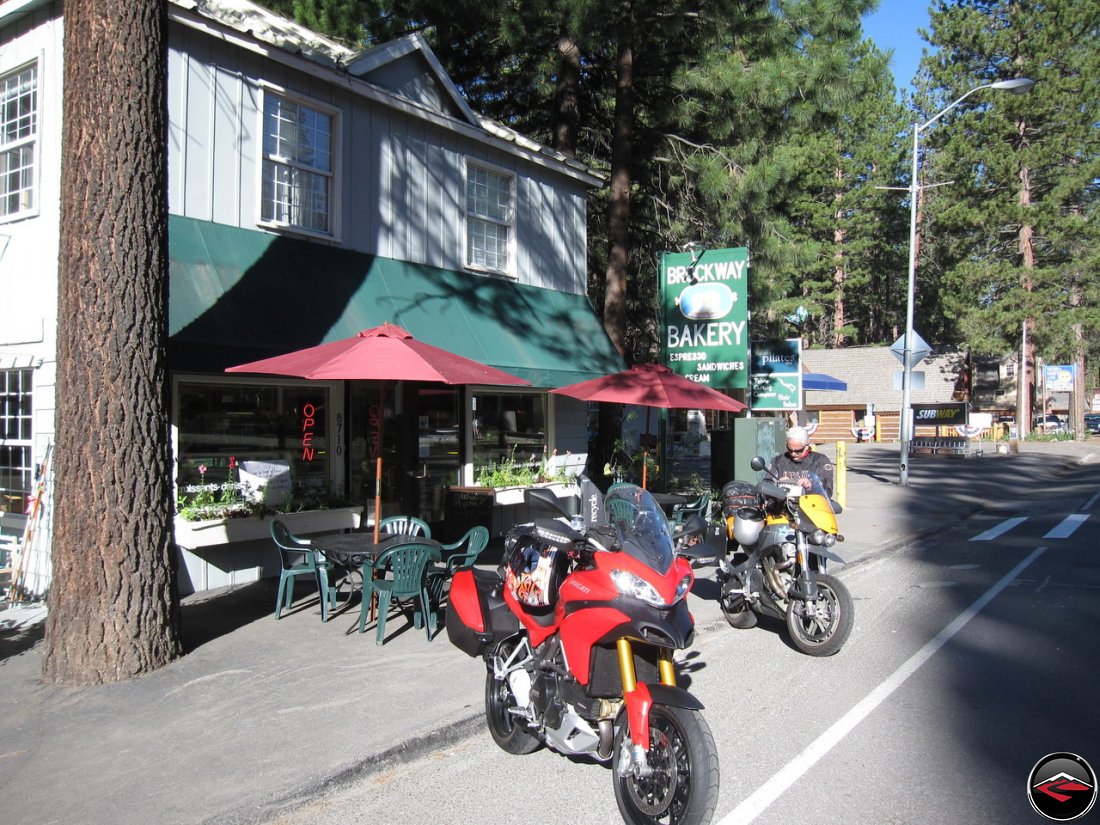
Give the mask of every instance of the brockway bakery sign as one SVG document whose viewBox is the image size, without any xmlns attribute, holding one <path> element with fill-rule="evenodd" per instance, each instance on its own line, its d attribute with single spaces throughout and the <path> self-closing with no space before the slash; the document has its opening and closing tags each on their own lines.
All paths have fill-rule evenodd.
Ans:
<svg viewBox="0 0 1100 825">
<path fill-rule="evenodd" d="M 747 291 L 748 285 L 748 249 L 734 248 L 680 253 L 662 253 L 660 265 L 660 297 L 662 314 L 664 363 L 676 373 L 719 390 L 746 388 L 748 383 Z"/>
</svg>

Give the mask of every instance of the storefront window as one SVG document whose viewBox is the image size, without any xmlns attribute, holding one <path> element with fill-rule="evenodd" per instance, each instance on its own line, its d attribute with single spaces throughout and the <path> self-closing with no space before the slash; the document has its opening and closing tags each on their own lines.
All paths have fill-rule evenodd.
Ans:
<svg viewBox="0 0 1100 825">
<path fill-rule="evenodd" d="M 182 382 L 178 383 L 178 487 L 183 492 L 188 486 L 233 483 L 249 479 L 279 477 L 280 500 L 286 493 L 300 499 L 320 496 L 330 498 L 342 496 L 342 491 L 332 489 L 332 428 L 341 426 L 342 414 L 331 415 L 330 390 L 322 385 L 310 386 Z"/>
<path fill-rule="evenodd" d="M 519 463 L 536 463 L 542 460 L 547 443 L 547 426 L 546 395 L 531 393 L 497 393 L 479 392 L 473 396 L 473 420 L 474 441 L 473 460 L 475 473 L 482 467 L 510 460 Z"/>
<path fill-rule="evenodd" d="M 416 465 L 417 495 L 421 516 L 431 521 L 440 521 L 444 516 L 444 500 L 446 487 L 458 484 L 461 465 L 460 417 L 459 406 L 460 392 L 452 388 L 424 388 L 419 389 L 417 407 L 417 460 Z"/>
</svg>

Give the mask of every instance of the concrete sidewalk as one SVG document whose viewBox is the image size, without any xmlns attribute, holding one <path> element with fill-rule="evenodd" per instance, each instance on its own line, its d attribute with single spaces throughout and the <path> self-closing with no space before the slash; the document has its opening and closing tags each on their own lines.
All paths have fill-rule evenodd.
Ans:
<svg viewBox="0 0 1100 825">
<path fill-rule="evenodd" d="M 57 688 L 40 683 L 42 607 L 21 607 L 0 611 L 0 791 L 5 822 L 35 825 L 42 823 L 257 823 L 270 821 L 278 812 L 334 786 L 482 730 L 484 665 L 451 647 L 443 630 L 432 641 L 394 616 L 385 646 L 375 646 L 372 631 L 359 636 L 355 607 L 322 624 L 316 598 L 300 598 L 293 613 L 274 620 L 275 580 L 189 597 L 182 606 L 186 655 L 161 671 L 121 684 L 84 688 Z M 1100 441 L 1023 444 L 1019 454 L 967 459 L 932 457 L 913 459 L 908 488 L 898 488 L 898 445 L 850 445 L 847 506 L 839 521 L 848 540 L 837 548 L 850 564 L 948 526 L 994 501 L 1003 507 L 1014 478 L 1058 474 L 1078 463 L 1100 460 Z M 704 569 L 690 602 L 700 633 L 729 632 L 715 601 L 711 570 Z"/>
</svg>

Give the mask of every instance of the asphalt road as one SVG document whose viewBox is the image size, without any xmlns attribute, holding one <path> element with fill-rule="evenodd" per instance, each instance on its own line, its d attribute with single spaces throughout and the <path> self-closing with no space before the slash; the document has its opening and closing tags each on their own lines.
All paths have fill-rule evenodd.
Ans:
<svg viewBox="0 0 1100 825">
<path fill-rule="evenodd" d="M 1071 750 L 1100 770 L 1100 716 L 1095 707 L 1100 676 L 1100 467 L 1083 467 L 1033 489 L 1018 488 L 953 529 L 902 549 L 888 550 L 845 568 L 834 568 L 856 597 L 857 624 L 848 645 L 834 658 L 816 659 L 801 655 L 787 643 L 783 623 L 764 620 L 754 630 L 707 632 L 683 658 L 683 683 L 701 699 L 718 745 L 722 785 L 714 823 L 784 823 L 1034 823 L 1046 821 L 1031 809 L 1025 789 L 1033 764 L 1048 753 Z M 619 822 L 609 767 L 543 750 L 525 757 L 507 756 L 485 733 L 329 795 L 276 821 L 285 825 L 356 825 L 360 823 L 501 823 L 563 825 Z M 1096 808 L 1083 821 L 1100 820 Z"/>
</svg>

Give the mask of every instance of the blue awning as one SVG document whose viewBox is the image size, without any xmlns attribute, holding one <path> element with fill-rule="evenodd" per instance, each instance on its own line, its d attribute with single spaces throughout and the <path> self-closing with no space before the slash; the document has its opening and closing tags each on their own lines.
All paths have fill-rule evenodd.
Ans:
<svg viewBox="0 0 1100 825">
<path fill-rule="evenodd" d="M 804 390 L 823 391 L 847 391 L 847 383 L 825 373 L 805 372 L 802 375 L 802 385 Z"/>
</svg>

